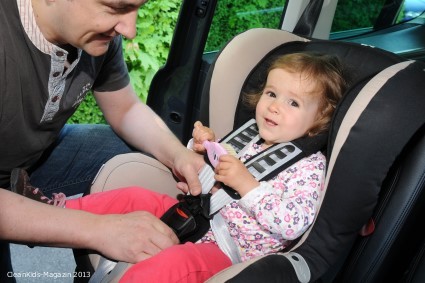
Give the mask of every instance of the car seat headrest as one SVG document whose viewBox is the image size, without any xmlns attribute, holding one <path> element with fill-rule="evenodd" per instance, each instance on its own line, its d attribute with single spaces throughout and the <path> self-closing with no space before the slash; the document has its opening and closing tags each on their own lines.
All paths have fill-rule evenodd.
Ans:
<svg viewBox="0 0 425 283">
<path fill-rule="evenodd" d="M 203 94 L 201 97 L 200 119 L 206 124 L 213 128 L 218 137 L 222 137 L 231 131 L 236 125 L 233 124 L 236 107 L 243 84 L 250 72 L 269 51 L 285 42 L 292 41 L 307 41 L 307 39 L 279 30 L 258 28 L 239 34 L 222 49 L 210 68 L 206 78 L 206 82 L 203 89 Z"/>
<path fill-rule="evenodd" d="M 265 82 L 267 75 L 267 71 L 275 58 L 281 55 L 298 52 L 314 52 L 328 54 L 332 54 L 338 57 L 345 67 L 347 78 L 349 82 L 349 89 L 361 84 L 386 67 L 401 61 L 399 57 L 385 51 L 349 43 L 318 40 L 307 42 L 294 41 L 285 43 L 275 48 L 266 54 L 262 59 L 251 71 L 244 83 L 241 92 L 256 92 L 260 91 Z M 253 117 L 254 113 L 253 110 L 248 109 L 242 104 L 240 95 L 236 111 L 234 123 L 236 127 L 248 119 Z"/>
<path fill-rule="evenodd" d="M 336 55 L 350 71 L 351 82 L 355 85 L 369 78 L 384 68 L 401 61 L 399 57 L 389 52 L 374 48 L 353 43 L 319 40 L 310 40 L 281 30 L 258 28 L 241 33 L 231 40 L 221 51 L 209 70 L 204 88 L 204 93 L 201 99 L 201 120 L 215 129 L 217 136 L 223 136 L 233 129 L 238 127 L 248 120 L 253 117 L 253 113 L 241 104 L 239 94 L 245 91 L 258 88 L 263 82 L 261 78 L 265 78 L 265 73 L 272 59 L 276 56 L 281 54 L 306 51 L 313 51 Z M 220 109 L 219 113 L 216 109 Z"/>
</svg>

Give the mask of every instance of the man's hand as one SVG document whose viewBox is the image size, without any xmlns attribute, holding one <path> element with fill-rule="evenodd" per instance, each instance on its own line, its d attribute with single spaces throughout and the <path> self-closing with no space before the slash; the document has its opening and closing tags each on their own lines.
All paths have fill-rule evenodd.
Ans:
<svg viewBox="0 0 425 283">
<path fill-rule="evenodd" d="M 216 180 L 223 183 L 228 186 L 237 191 L 242 197 L 250 191 L 260 185 L 259 183 L 247 169 L 241 161 L 235 157 L 227 154 L 228 155 L 223 155 L 219 158 L 219 162 L 215 170 L 216 175 L 215 176 Z"/>
<path fill-rule="evenodd" d="M 174 161 L 173 172 L 182 182 L 177 183 L 177 188 L 186 194 L 189 192 L 193 195 L 197 195 L 201 193 L 201 184 L 198 175 L 205 163 L 203 156 L 196 153 L 188 149 L 184 148 L 177 153 L 176 152 Z"/>
<path fill-rule="evenodd" d="M 135 263 L 150 257 L 169 247 L 179 243 L 178 238 L 168 226 L 152 214 L 144 211 L 139 211 L 120 215 L 116 214 L 110 215 L 99 215 L 98 224 L 101 225 L 96 227 L 96 231 L 100 234 L 89 238 L 93 247 L 107 257 L 116 260 Z"/>
</svg>

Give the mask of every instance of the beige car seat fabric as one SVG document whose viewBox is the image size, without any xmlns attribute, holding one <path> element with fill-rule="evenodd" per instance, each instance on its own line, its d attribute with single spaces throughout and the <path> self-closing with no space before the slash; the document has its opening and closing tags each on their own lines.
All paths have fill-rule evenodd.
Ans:
<svg viewBox="0 0 425 283">
<path fill-rule="evenodd" d="M 129 153 L 115 156 L 102 166 L 93 182 L 90 192 L 92 193 L 111 190 L 124 187 L 133 186 L 138 186 L 146 188 L 172 196 L 176 196 L 179 192 L 176 187 L 176 182 L 170 170 L 156 159 L 140 153 Z M 97 254 L 90 254 L 89 257 L 94 269 L 97 270 L 101 256 Z M 106 282 L 113 282 L 112 277 Z"/>
<path fill-rule="evenodd" d="M 115 189 L 120 187 L 135 186 L 140 186 L 173 196 L 177 195 L 176 182 L 170 170 L 156 159 L 140 153 L 130 153 L 116 156 L 110 160 L 101 168 L 92 185 L 91 189 L 91 193 Z"/>
</svg>

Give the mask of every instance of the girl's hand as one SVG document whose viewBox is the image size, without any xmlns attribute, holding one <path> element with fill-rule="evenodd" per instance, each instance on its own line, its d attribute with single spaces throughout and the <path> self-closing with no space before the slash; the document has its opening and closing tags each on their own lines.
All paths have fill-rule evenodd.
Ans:
<svg viewBox="0 0 425 283">
<path fill-rule="evenodd" d="M 193 150 L 198 153 L 203 153 L 205 152 L 205 148 L 202 143 L 206 140 L 211 141 L 215 141 L 215 135 L 213 131 L 209 128 L 205 126 L 204 127 L 200 121 L 196 121 L 194 125 L 194 128 L 192 133 L 193 141 Z"/>
<path fill-rule="evenodd" d="M 223 155 L 219 158 L 219 162 L 215 170 L 216 175 L 215 176 L 216 180 L 223 183 L 228 186 L 237 191 L 242 197 L 250 191 L 260 185 L 259 183 L 240 160 L 233 156 L 226 154 L 228 155 Z"/>
</svg>

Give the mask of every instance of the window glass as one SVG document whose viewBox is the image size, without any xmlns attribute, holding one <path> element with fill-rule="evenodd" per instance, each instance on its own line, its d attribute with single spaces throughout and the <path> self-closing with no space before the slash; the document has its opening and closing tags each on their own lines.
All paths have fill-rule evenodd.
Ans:
<svg viewBox="0 0 425 283">
<path fill-rule="evenodd" d="M 403 6 L 401 10 L 397 19 L 397 23 L 398 23 L 410 20 L 415 18 L 419 16 L 424 12 L 425 8 L 425 0 L 406 0 L 403 2 Z"/>
<path fill-rule="evenodd" d="M 386 0 L 339 0 L 337 5 L 333 22 L 331 30 L 331 33 L 350 30 L 362 29 L 366 28 L 371 29 L 376 21 L 386 1 Z"/>
<path fill-rule="evenodd" d="M 270 28 L 279 28 L 282 13 L 286 0 L 249 0 L 245 1 L 225 0 L 220 0 L 218 2 L 206 45 L 205 52 L 214 51 L 218 50 L 233 37 L 241 32 L 251 28 L 265 27 Z"/>
<path fill-rule="evenodd" d="M 340 36 L 347 36 L 359 34 L 373 30 L 378 19 L 380 17 L 385 20 L 380 23 L 380 28 L 386 28 L 415 18 L 421 15 L 425 9 L 425 0 L 404 0 L 397 8 L 397 2 L 392 2 L 388 5 L 388 0 L 339 0 L 336 9 L 331 31 L 331 38 L 336 38 Z"/>
</svg>

